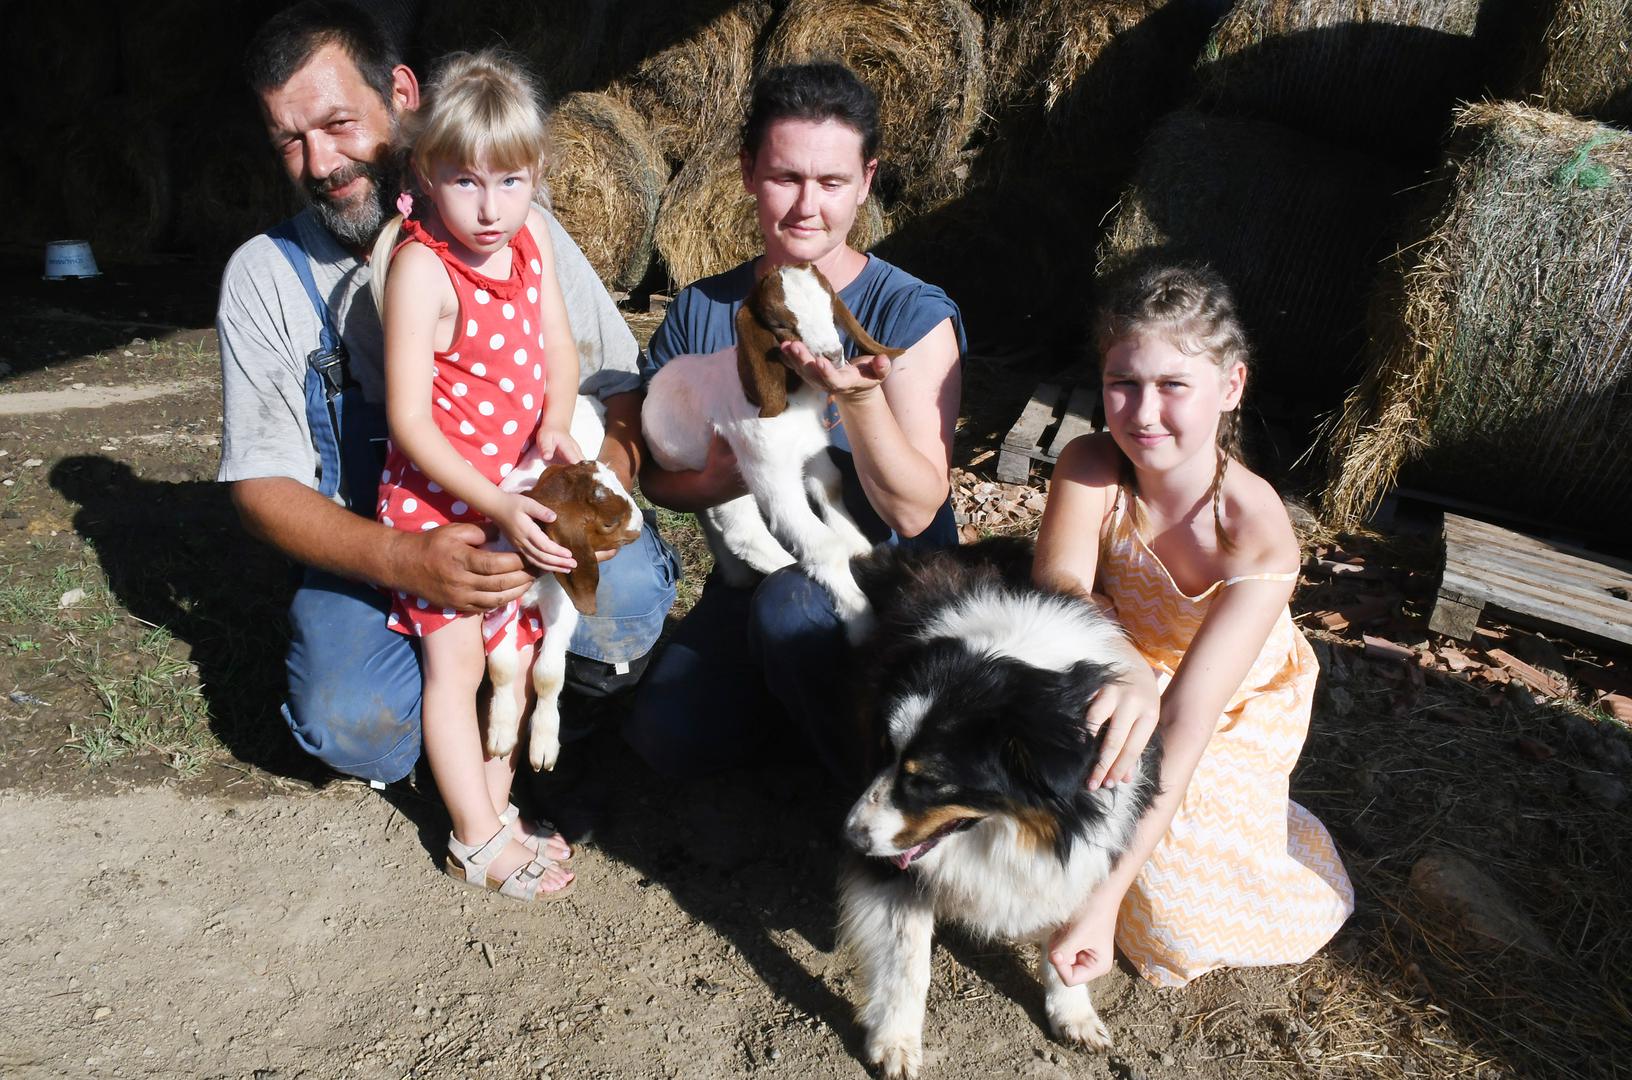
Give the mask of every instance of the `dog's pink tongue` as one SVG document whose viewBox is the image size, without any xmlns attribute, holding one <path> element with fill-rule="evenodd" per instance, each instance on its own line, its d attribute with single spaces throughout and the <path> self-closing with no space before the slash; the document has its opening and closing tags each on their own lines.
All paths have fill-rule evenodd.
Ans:
<svg viewBox="0 0 1632 1080">
<path fill-rule="evenodd" d="M 927 844 L 921 843 L 903 852 L 891 857 L 891 861 L 901 870 L 905 870 L 908 866 L 925 848 Z"/>
</svg>

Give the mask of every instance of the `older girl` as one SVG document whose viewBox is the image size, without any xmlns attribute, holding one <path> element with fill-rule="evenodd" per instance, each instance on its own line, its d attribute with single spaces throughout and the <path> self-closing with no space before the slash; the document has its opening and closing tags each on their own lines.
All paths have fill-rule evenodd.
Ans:
<svg viewBox="0 0 1632 1080">
<path fill-rule="evenodd" d="M 1247 374 L 1247 346 L 1228 290 L 1218 274 L 1199 268 L 1162 268 L 1134 274 L 1112 291 L 1100 312 L 1097 332 L 1108 433 L 1077 438 L 1059 458 L 1038 542 L 1034 574 L 1038 581 L 1104 594 L 1156 674 L 1155 685 L 1123 684 L 1090 785 L 1124 783 L 1154 728 L 1162 732 L 1161 794 L 1136 834 L 1130 852 L 1051 945 L 1050 958 L 1065 983 L 1079 986 L 1110 969 L 1112 940 L 1150 982 L 1175 987 L 1220 966 L 1252 966 L 1303 961 L 1330 938 L 1353 910 L 1353 890 L 1325 827 L 1288 797 L 1288 778 L 1304 743 L 1317 671 L 1315 657 L 1287 610 L 1299 563 L 1298 545 L 1277 492 L 1239 460 L 1239 408 Z M 1089 724 L 1112 708 L 1100 702 Z"/>
</svg>

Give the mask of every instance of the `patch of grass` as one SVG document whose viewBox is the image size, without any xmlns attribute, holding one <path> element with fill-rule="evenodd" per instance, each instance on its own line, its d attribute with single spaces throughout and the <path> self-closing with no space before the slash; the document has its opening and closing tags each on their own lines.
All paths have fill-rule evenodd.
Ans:
<svg viewBox="0 0 1632 1080">
<path fill-rule="evenodd" d="M 8 651 L 20 654 L 24 653 L 37 652 L 42 648 L 41 643 L 36 640 L 18 635 L 8 635 L 3 642 Z"/>
<path fill-rule="evenodd" d="M 675 550 L 681 561 L 681 577 L 677 584 L 677 597 L 673 615 L 677 619 L 689 612 L 701 594 L 703 584 L 713 565 L 713 557 L 694 514 L 676 512 L 660 507 L 653 507 L 656 511 L 659 531 L 666 542 Z M 641 499 L 642 505 L 652 505 Z"/>
<path fill-rule="evenodd" d="M 182 775 L 194 775 L 218 745 L 208 725 L 208 707 L 193 664 L 170 655 L 171 634 L 160 626 L 141 637 L 134 654 L 108 659 L 95 647 L 81 664 L 81 672 L 103 704 L 92 725 L 81 730 L 76 724 L 70 743 L 82 752 L 88 765 L 102 765 L 133 752 L 148 751 L 159 753 Z"/>
</svg>

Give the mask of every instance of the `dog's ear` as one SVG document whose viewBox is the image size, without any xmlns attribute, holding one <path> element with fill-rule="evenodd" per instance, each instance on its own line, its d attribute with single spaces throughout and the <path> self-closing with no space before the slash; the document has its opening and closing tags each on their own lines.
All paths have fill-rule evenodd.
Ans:
<svg viewBox="0 0 1632 1080">
<path fill-rule="evenodd" d="M 553 465 L 547 468 L 534 490 L 534 498 L 557 513 L 555 520 L 544 525 L 545 535 L 570 551 L 577 565 L 572 571 L 557 576 L 573 605 L 581 614 L 594 615 L 597 609 L 596 594 L 599 582 L 599 568 L 591 533 L 593 476 L 583 461 L 572 465 Z"/>
<path fill-rule="evenodd" d="M 1018 699 L 1015 704 L 1005 752 L 1011 763 L 1022 767 L 1023 774 L 1054 796 L 1071 799 L 1085 782 L 1103 742 L 1104 728 L 1098 736 L 1090 736 L 1085 727 L 1086 712 L 1093 697 L 1115 672 L 1112 666 L 1081 660 L 1063 671 L 1032 671 L 1024 687 L 1016 687 Z"/>
<path fill-rule="evenodd" d="M 738 376 L 748 401 L 759 407 L 760 418 L 773 418 L 785 411 L 790 388 L 788 378 L 791 372 L 781 361 L 779 344 L 773 332 L 761 324 L 752 309 L 751 298 L 739 308 L 736 318 Z"/>
</svg>

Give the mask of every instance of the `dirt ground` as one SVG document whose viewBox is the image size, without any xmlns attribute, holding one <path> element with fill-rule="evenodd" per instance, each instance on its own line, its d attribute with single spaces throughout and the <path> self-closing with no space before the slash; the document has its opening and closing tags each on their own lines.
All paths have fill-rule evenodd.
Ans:
<svg viewBox="0 0 1632 1080">
<path fill-rule="evenodd" d="M 0 264 L 0 643 L 0 1076 L 32 1077 L 863 1077 L 850 961 L 835 951 L 833 800 L 814 770 L 786 766 L 670 785 L 649 774 L 615 737 L 621 703 L 568 707 L 594 734 L 567 747 L 561 769 L 529 792 L 579 844 L 575 894 L 536 911 L 463 888 L 436 873 L 447 821 L 439 805 L 407 785 L 382 791 L 323 775 L 292 746 L 277 715 L 289 569 L 243 535 L 214 477 L 221 430 L 209 266 L 114 267 L 98 282 L 45 283 L 15 254 Z M 1417 538 L 1323 538 L 1296 600 L 1325 666 L 1312 733 L 1292 791 L 1333 828 L 1361 895 L 1357 915 L 1321 955 L 1299 966 L 1209 974 L 1182 991 L 1155 991 L 1119 968 L 1094 988 L 1118 1048 L 1108 1057 L 1062 1047 L 1046 1036 L 1029 955 L 947 931 L 938 939 L 926 1034 L 926 1075 L 942 1077 L 1607 1077 L 1632 1075 L 1623 867 L 1632 862 L 1628 734 L 1598 703 L 1602 690 L 1627 684 L 1627 658 L 1497 626 L 1453 658 L 1421 622 L 1433 580 L 1432 544 Z M 1476 940 L 1425 913 L 1410 871 L 1435 850 L 1472 858 L 1502 888 L 1542 947 Z M 1007 508 L 994 519 L 1024 529 L 1024 493 L 987 486 L 993 449 L 1039 373 L 972 361 L 957 458 L 964 495 Z M 1560 675 L 1559 692 L 1541 696 L 1507 677 L 1483 651 L 1498 645 Z M 1366 653 L 1362 632 L 1407 644 L 1408 661 Z M 1314 614 L 1350 611 L 1352 625 L 1329 631 Z"/>
</svg>

